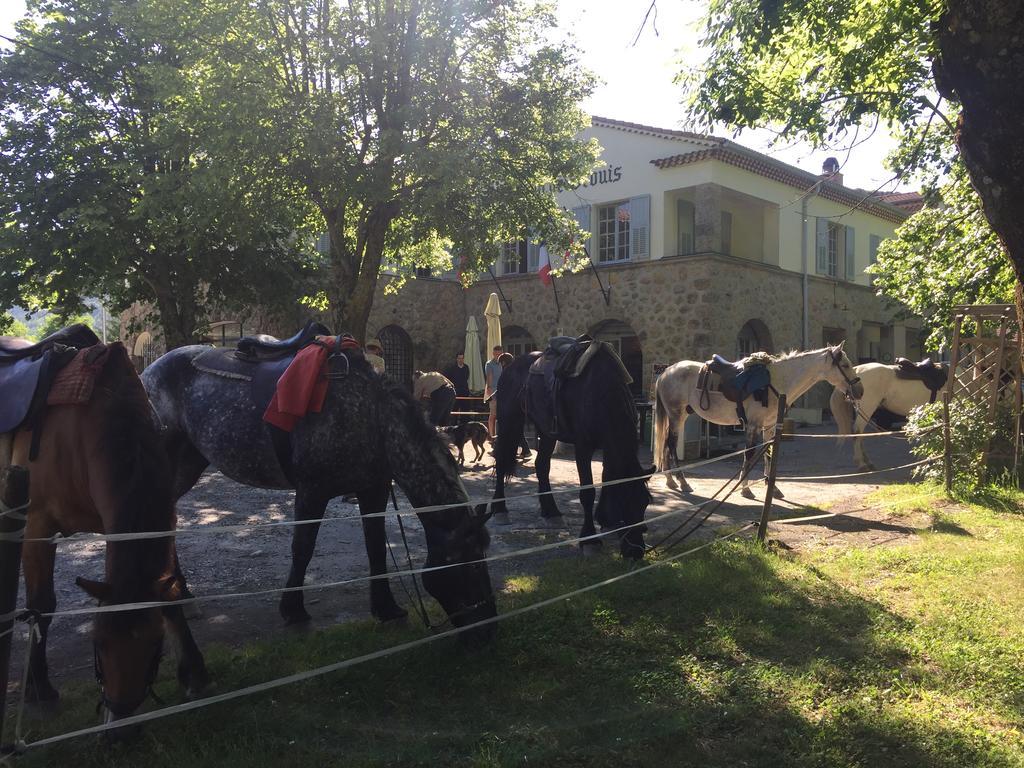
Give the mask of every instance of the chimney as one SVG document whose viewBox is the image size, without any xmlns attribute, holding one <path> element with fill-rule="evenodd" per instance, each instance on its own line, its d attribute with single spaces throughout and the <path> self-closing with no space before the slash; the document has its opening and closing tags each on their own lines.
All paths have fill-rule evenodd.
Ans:
<svg viewBox="0 0 1024 768">
<path fill-rule="evenodd" d="M 826 180 L 839 185 L 843 185 L 843 176 L 840 172 L 840 167 L 837 158 L 833 157 L 829 157 L 823 162 L 821 177 Z"/>
</svg>

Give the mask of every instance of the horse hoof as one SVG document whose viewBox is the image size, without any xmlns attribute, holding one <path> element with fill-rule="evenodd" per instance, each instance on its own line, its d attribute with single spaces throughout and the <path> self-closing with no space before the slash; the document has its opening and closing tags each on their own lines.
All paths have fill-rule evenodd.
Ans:
<svg viewBox="0 0 1024 768">
<path fill-rule="evenodd" d="M 684 483 L 679 490 L 685 494 L 689 494 L 693 492 L 692 486 L 688 483 Z"/>
<path fill-rule="evenodd" d="M 784 499 L 785 497 L 782 491 L 777 488 L 773 488 L 773 497 L 776 499 Z"/>
<path fill-rule="evenodd" d="M 311 622 L 312 618 L 305 609 L 301 607 L 297 609 L 282 609 L 281 614 L 285 621 L 285 625 L 290 627 L 295 626 L 301 626 Z"/>
<path fill-rule="evenodd" d="M 586 542 L 580 544 L 580 554 L 585 557 L 592 557 L 598 555 L 602 550 L 602 543 L 599 539 Z"/>
<path fill-rule="evenodd" d="M 383 625 L 404 622 L 407 618 L 408 612 L 396 604 L 385 610 L 376 610 L 372 612 L 375 618 Z"/>
<path fill-rule="evenodd" d="M 564 521 L 562 515 L 560 513 L 556 514 L 541 515 L 541 526 L 548 528 L 560 528 L 564 527 Z"/>
<path fill-rule="evenodd" d="M 859 470 L 863 472 L 868 472 L 875 471 L 875 466 L 870 463 L 859 466 Z"/>
<path fill-rule="evenodd" d="M 494 524 L 506 526 L 507 525 L 511 525 L 511 521 L 507 512 L 497 512 L 492 516 L 491 520 Z"/>
<path fill-rule="evenodd" d="M 199 604 L 195 602 L 184 605 L 182 609 L 185 619 L 190 621 L 202 619 L 204 614 Z"/>
<path fill-rule="evenodd" d="M 753 492 L 748 488 L 743 488 L 740 493 L 741 496 L 747 499 L 751 499 L 752 500 L 756 498 Z"/>
</svg>

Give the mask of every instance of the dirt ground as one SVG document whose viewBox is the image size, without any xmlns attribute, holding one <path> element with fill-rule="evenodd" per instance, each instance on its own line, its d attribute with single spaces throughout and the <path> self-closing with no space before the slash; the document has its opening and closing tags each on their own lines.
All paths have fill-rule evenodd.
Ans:
<svg viewBox="0 0 1024 768">
<path fill-rule="evenodd" d="M 775 503 L 774 514 L 781 517 L 811 514 L 822 508 L 849 511 L 851 515 L 771 528 L 771 537 L 790 549 L 855 541 L 858 545 L 893 544 L 915 535 L 916 520 L 904 518 L 895 523 L 886 509 L 865 510 L 864 498 L 883 484 L 909 480 L 910 470 L 817 481 L 787 481 L 785 476 L 821 476 L 856 472 L 850 446 L 831 440 L 798 438 L 782 442 L 779 485 L 787 497 Z M 289 568 L 291 527 L 281 527 L 212 535 L 179 536 L 179 555 L 194 594 L 248 592 L 283 586 Z M 227 525 L 290 520 L 293 493 L 242 487 L 216 472 L 208 472 L 179 503 L 180 526 L 187 529 L 207 529 Z M 277 611 L 277 594 L 208 602 L 191 625 L 201 646 L 213 643 L 241 644 L 286 631 Z M 364 576 L 368 571 L 357 507 L 336 498 L 329 506 L 306 581 L 308 585 Z M 490 525 L 493 554 L 515 551 L 538 544 L 577 537 L 583 514 L 574 492 L 557 497 L 564 519 L 552 524 L 540 518 L 536 498 L 509 502 L 511 526 Z M 695 492 L 685 495 L 667 489 L 663 476 L 650 481 L 654 501 L 648 510 L 648 544 L 657 543 L 680 524 L 685 515 L 663 516 L 709 497 L 740 467 L 738 457 L 701 467 L 688 474 Z M 88 617 L 66 617 L 55 620 L 50 633 L 50 660 L 55 684 L 93 674 Z M 74 583 L 75 576 L 103 577 L 103 545 L 61 544 L 58 553 L 56 584 L 59 610 L 91 604 Z M 307 592 L 306 601 L 315 628 L 369 615 L 368 591 L 365 583 Z M 733 494 L 692 538 L 707 538 L 717 529 L 758 519 L 765 486 L 758 484 L 754 502 Z M 568 546 L 539 554 L 497 561 L 490 570 L 496 587 L 502 587 L 506 576 L 535 570 L 546 557 L 578 557 L 577 547 Z M 872 439 L 867 447 L 877 467 L 892 467 L 912 461 L 904 439 L 884 437 Z M 483 463 L 465 468 L 464 479 L 473 500 L 487 500 L 492 486 L 492 461 L 488 455 Z M 554 458 L 551 477 L 555 489 L 570 487 L 577 482 L 572 456 Z M 509 496 L 537 491 L 533 468 L 529 462 L 506 490 Z M 406 525 L 414 566 L 422 566 L 425 551 L 421 528 L 414 520 Z M 388 519 L 388 536 L 400 567 L 407 567 L 396 521 Z M 408 595 L 394 580 L 391 585 L 399 602 L 411 608 Z M 801 432 L 828 433 L 828 426 L 805 429 Z M 399 494 L 399 507 L 408 508 L 408 502 Z M 595 477 L 600 477 L 599 463 L 595 461 Z M 641 461 L 650 465 L 649 453 Z"/>
</svg>

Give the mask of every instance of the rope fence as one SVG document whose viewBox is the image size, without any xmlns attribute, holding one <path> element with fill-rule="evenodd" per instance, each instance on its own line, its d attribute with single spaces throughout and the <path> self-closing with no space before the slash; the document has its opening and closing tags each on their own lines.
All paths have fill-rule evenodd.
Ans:
<svg viewBox="0 0 1024 768">
<path fill-rule="evenodd" d="M 16 749 L 22 752 L 56 744 L 68 740 L 101 733 L 110 730 L 139 724 L 241 698 L 311 679 L 373 661 L 382 659 L 469 631 L 511 619 L 639 575 L 655 568 L 662 567 L 738 535 L 756 526 L 753 522 L 734 531 L 682 552 L 583 587 L 467 625 L 451 629 L 384 649 L 278 678 L 232 691 L 143 713 L 100 725 L 93 726 L 30 742 L 16 741 Z"/>
<path fill-rule="evenodd" d="M 758 523 L 750 522 L 733 531 L 676 554 L 663 553 L 657 560 L 623 573 L 526 606 L 519 607 L 476 623 L 439 632 L 391 647 L 198 700 L 165 707 L 119 720 L 29 742 L 22 741 L 20 710 L 16 730 L 15 752 L 37 749 L 80 737 L 147 722 L 271 690 L 391 656 L 475 629 L 517 617 L 664 566 L 758 527 Z M 503 561 L 620 535 L 624 531 L 688 514 L 688 518 L 660 543 L 665 543 L 707 507 L 712 507 L 695 526 L 671 546 L 675 546 L 699 528 L 747 479 L 741 467 L 711 497 L 697 504 L 687 504 L 647 519 L 611 530 L 587 536 L 578 536 L 492 555 L 472 561 L 419 568 L 411 567 L 382 574 L 368 575 L 325 583 L 197 596 L 175 602 L 181 605 L 328 589 L 385 579 L 415 577 L 449 568 Z M 26 542 L 63 543 L 92 543 L 174 537 L 181 535 L 214 535 L 347 520 L 394 517 L 399 519 L 432 512 L 481 504 L 490 505 L 494 500 L 486 499 L 379 512 L 349 517 L 212 526 L 208 528 L 190 527 L 172 531 L 155 531 L 118 534 L 78 534 L 68 537 L 61 536 L 26 538 Z M 762 447 L 739 450 L 678 467 L 620 479 L 509 496 L 505 502 L 574 493 L 685 472 L 758 451 L 745 469 L 749 471 L 766 450 Z M 50 618 L 65 616 L 83 616 L 165 606 L 163 600 L 119 605 L 98 606 L 58 611 L 40 615 Z M 859 477 L 911 468 L 943 457 L 933 457 L 879 470 L 824 476 L 779 476 L 778 481 L 812 481 Z M 849 514 L 841 511 L 790 518 L 772 519 L 772 524 L 793 524 Z M 16 516 L 25 510 L 0 508 L 0 516 Z M 801 435 L 814 438 L 847 438 L 855 435 Z M 13 627 L 0 634 L 1 639 L 13 632 Z M 871 433 L 872 437 L 897 433 Z"/>
</svg>

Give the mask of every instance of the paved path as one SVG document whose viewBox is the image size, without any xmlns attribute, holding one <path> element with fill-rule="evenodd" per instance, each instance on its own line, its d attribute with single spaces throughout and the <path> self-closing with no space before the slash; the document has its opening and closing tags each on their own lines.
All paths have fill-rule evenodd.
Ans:
<svg viewBox="0 0 1024 768">
<path fill-rule="evenodd" d="M 180 559 L 197 595 L 260 590 L 283 585 L 289 565 L 291 528 L 284 527 L 211 536 L 182 536 L 179 540 Z M 803 505 L 824 506 L 861 498 L 885 483 L 908 480 L 909 470 L 845 479 L 787 482 L 785 475 L 826 475 L 855 472 L 850 445 L 837 446 L 837 440 L 793 439 L 781 444 L 780 485 L 787 497 L 777 508 L 791 514 Z M 181 527 L 211 527 L 223 524 L 254 523 L 290 519 L 293 493 L 246 488 L 210 471 L 179 504 Z M 322 527 L 307 581 L 312 584 L 363 576 L 368 572 L 357 507 L 335 499 L 328 508 L 328 522 Z M 277 610 L 277 595 L 205 603 L 202 618 L 192 621 L 199 643 L 218 642 L 238 644 L 284 632 Z M 536 498 L 509 502 L 511 526 L 492 526 L 492 553 L 509 552 L 542 543 L 571 539 L 578 534 L 583 514 L 575 493 L 558 496 L 564 519 L 553 526 L 540 518 Z M 680 517 L 658 521 L 660 515 L 707 498 L 740 467 L 738 457 L 696 469 L 689 477 L 695 492 L 686 496 L 666 489 L 664 478 L 652 479 L 649 544 L 678 524 Z M 92 658 L 88 638 L 91 622 L 82 616 L 56 620 L 51 631 L 51 657 L 56 679 L 92 675 Z M 56 579 L 59 609 L 89 605 L 87 598 L 73 583 L 76 576 L 103 577 L 103 546 L 60 546 Z M 316 627 L 369 616 L 366 584 L 307 593 L 307 604 Z M 706 536 L 714 527 L 758 518 L 764 488 L 760 485 L 756 502 L 734 496 L 714 513 L 699 535 Z M 491 568 L 497 587 L 505 575 L 535 570 L 546 557 L 577 557 L 577 548 L 569 546 L 538 555 L 501 560 Z M 912 460 L 903 439 L 887 437 L 873 439 L 869 448 L 877 467 L 896 466 Z M 492 485 L 490 457 L 487 462 L 464 472 L 466 484 L 473 499 L 488 499 Z M 553 487 L 569 487 L 577 482 L 572 458 L 555 458 L 552 467 Z M 509 496 L 537 491 L 531 463 L 507 489 Z M 415 565 L 422 565 L 425 549 L 420 527 L 415 521 L 407 526 Z M 407 567 L 396 522 L 388 520 L 388 534 L 401 568 Z M 410 602 L 397 583 L 392 587 L 400 603 Z M 595 462 L 595 477 L 600 477 L 600 464 Z M 828 427 L 802 431 L 827 432 Z M 20 642 L 13 656 L 20 659 Z M 641 462 L 650 465 L 649 454 Z"/>
</svg>

